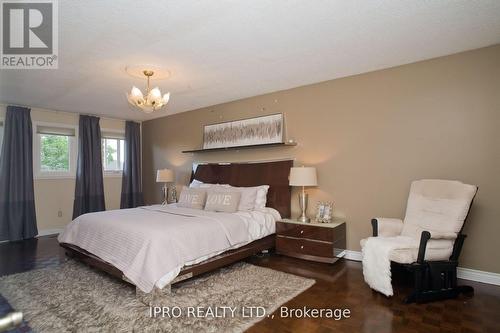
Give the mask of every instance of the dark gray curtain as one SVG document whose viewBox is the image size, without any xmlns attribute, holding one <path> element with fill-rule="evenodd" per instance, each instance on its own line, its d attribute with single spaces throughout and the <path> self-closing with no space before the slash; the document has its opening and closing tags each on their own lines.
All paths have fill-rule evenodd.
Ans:
<svg viewBox="0 0 500 333">
<path fill-rule="evenodd" d="M 33 173 L 32 125 L 30 114 L 30 109 L 21 107 L 12 106 L 8 106 L 5 120 L 3 144 L 0 159 L 0 240 L 12 240 L 12 241 L 31 238 L 38 234 L 35 209 L 34 196 Z"/>
<path fill-rule="evenodd" d="M 103 183 L 103 176 L 101 146 L 101 135 L 99 121 L 99 117 L 80 115 L 79 124 L 78 154 L 76 176 L 75 197 L 73 211 L 73 219 L 85 213 L 101 211 L 105 210 L 105 205 Z"/>
<path fill-rule="evenodd" d="M 122 184 L 121 202 L 120 205 L 121 208 L 132 208 L 144 205 L 141 181 L 141 153 L 140 130 L 140 124 L 132 121 L 127 121 L 125 129 L 125 151 Z"/>
</svg>

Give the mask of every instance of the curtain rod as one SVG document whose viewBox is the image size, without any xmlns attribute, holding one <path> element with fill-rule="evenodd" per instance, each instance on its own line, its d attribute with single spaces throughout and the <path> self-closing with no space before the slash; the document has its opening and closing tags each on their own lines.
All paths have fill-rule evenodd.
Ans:
<svg viewBox="0 0 500 333">
<path fill-rule="evenodd" d="M 141 123 L 144 121 L 140 120 L 135 120 L 119 118 L 112 117 L 95 114 L 88 113 L 74 112 L 65 111 L 53 109 L 48 109 L 43 107 L 35 106 L 37 105 L 28 106 L 15 103 L 7 103 L 1 102 L 0 104 L 7 106 L 15 106 L 33 109 L 34 108 L 40 109 L 41 111 L 45 111 L 59 113 L 63 113 L 77 115 L 85 115 L 94 116 L 98 117 L 102 119 L 114 120 L 125 121 L 132 121 Z"/>
</svg>

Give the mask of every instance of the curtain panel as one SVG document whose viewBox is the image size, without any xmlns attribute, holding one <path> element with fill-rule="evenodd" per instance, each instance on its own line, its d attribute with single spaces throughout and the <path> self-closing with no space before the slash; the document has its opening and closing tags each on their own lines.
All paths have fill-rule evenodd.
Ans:
<svg viewBox="0 0 500 333">
<path fill-rule="evenodd" d="M 34 198 L 33 169 L 33 137 L 31 117 L 29 108 L 13 106 L 8 106 L 5 119 L 3 144 L 1 148 L 0 163 L 0 240 L 8 240 L 15 241 L 34 237 L 38 234 Z"/>
<path fill-rule="evenodd" d="M 141 152 L 140 129 L 140 124 L 132 121 L 127 121 L 125 129 L 125 151 L 123 171 L 122 182 L 122 187 L 120 208 L 132 208 L 144 205 L 141 178 Z"/>
<path fill-rule="evenodd" d="M 77 163 L 76 178 L 75 195 L 73 211 L 73 219 L 85 213 L 101 211 L 105 210 L 102 161 L 101 146 L 101 135 L 99 121 L 99 117 L 80 115 L 79 122 L 78 154 Z"/>
</svg>

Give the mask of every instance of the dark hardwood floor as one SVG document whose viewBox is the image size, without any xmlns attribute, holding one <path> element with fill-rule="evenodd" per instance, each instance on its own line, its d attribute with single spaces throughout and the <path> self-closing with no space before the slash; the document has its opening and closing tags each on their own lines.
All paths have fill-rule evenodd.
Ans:
<svg viewBox="0 0 500 333">
<path fill-rule="evenodd" d="M 364 282 L 360 263 L 346 260 L 342 260 L 334 264 L 315 263 L 271 254 L 248 259 L 250 263 L 298 275 L 315 279 L 316 284 L 284 305 L 289 308 L 315 308 L 350 309 L 351 317 L 343 320 L 306 318 L 300 319 L 280 317 L 280 308 L 275 313 L 274 318 L 267 318 L 250 328 L 248 332 L 264 333 L 269 332 L 424 332 L 500 332 L 500 287 L 468 281 L 459 281 L 475 288 L 474 297 L 461 296 L 458 299 L 419 305 L 415 304 L 406 305 L 401 302 L 410 289 L 405 276 L 395 274 L 393 282 L 396 296 L 388 298 L 371 290 Z M 55 237 L 43 237 L 34 240 L 0 244 L 0 276 L 60 264 L 64 259 L 64 253 L 59 247 Z M 3 308 L 0 303 L 0 316 Z"/>
<path fill-rule="evenodd" d="M 313 308 L 349 308 L 351 313 L 351 318 L 337 321 L 330 319 L 300 319 L 280 318 L 276 314 L 274 319 L 267 318 L 251 328 L 248 332 L 348 332 L 441 332 L 500 332 L 500 287 L 463 280 L 459 280 L 460 284 L 473 286 L 476 292 L 472 297 L 461 296 L 457 299 L 425 304 L 403 304 L 403 299 L 411 289 L 411 284 L 405 272 L 393 272 L 394 297 L 388 298 L 379 293 L 372 291 L 364 281 L 360 262 L 345 260 L 330 265 L 277 256 L 251 258 L 251 263 L 294 274 L 315 279 L 317 284 L 284 305 L 290 308 L 299 308 L 306 306 Z"/>
</svg>

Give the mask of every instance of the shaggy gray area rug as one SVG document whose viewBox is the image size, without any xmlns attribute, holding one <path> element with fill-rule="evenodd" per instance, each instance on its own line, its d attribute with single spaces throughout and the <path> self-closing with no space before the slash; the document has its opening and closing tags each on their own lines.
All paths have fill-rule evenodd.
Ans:
<svg viewBox="0 0 500 333">
<path fill-rule="evenodd" d="M 283 304 L 314 284 L 313 280 L 245 263 L 239 263 L 187 281 L 174 285 L 170 294 L 162 299 L 161 306 L 168 307 L 170 316 L 151 316 L 151 308 L 138 300 L 134 287 L 78 262 L 69 261 L 58 267 L 31 271 L 0 278 L 0 292 L 16 310 L 22 311 L 30 326 L 37 332 L 128 332 L 132 331 L 147 332 L 191 332 L 195 331 L 208 332 L 241 332 L 264 317 L 249 316 L 251 307 L 263 307 L 267 316 Z M 227 309 L 225 317 L 215 317 L 215 310 L 217 306 L 221 316 L 223 306 L 235 308 L 234 315 Z M 175 306 L 176 317 L 181 310 L 180 317 L 172 318 Z M 196 317 L 198 309 L 202 310 L 203 316 Z M 214 311 L 210 314 L 209 306 Z"/>
</svg>

